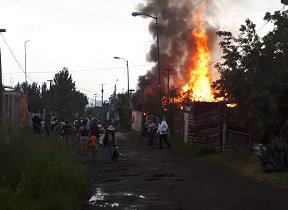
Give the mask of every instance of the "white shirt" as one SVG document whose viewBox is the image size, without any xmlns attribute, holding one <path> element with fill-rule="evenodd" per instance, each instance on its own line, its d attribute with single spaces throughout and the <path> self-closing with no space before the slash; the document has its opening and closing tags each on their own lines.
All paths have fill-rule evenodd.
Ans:
<svg viewBox="0 0 288 210">
<path fill-rule="evenodd" d="M 163 122 L 159 123 L 157 133 L 162 134 L 167 134 L 168 132 L 168 123 L 167 125 L 166 121 L 161 121 Z"/>
</svg>

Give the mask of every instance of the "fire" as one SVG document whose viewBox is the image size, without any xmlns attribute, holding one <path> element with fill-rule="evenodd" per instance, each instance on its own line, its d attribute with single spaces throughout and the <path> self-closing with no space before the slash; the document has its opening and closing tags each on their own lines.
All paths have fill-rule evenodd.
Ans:
<svg viewBox="0 0 288 210">
<path fill-rule="evenodd" d="M 196 11 L 193 16 L 194 22 L 197 27 L 192 30 L 191 35 L 193 39 L 196 43 L 196 47 L 195 52 L 190 58 L 190 65 L 189 70 L 190 74 L 188 83 L 182 88 L 181 93 L 182 97 L 186 91 L 191 91 L 190 100 L 195 101 L 205 101 L 209 102 L 211 101 L 215 101 L 213 95 L 211 87 L 211 75 L 209 67 L 210 55 L 209 50 L 207 44 L 208 38 L 205 30 L 203 29 L 201 20 L 200 19 L 200 11 Z"/>
</svg>

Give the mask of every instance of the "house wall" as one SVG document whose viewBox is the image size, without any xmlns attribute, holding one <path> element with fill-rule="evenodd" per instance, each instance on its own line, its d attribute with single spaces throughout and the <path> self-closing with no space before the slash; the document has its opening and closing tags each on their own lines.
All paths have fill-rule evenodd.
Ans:
<svg viewBox="0 0 288 210">
<path fill-rule="evenodd" d="M 7 126 L 9 128 L 19 127 L 23 127 L 26 126 L 27 122 L 27 97 L 19 92 L 13 91 L 4 91 L 3 94 L 3 125 Z"/>
</svg>

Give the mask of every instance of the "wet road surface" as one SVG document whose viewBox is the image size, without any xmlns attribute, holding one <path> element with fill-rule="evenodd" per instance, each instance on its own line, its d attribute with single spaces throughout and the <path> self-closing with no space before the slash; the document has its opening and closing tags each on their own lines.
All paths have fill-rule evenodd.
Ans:
<svg viewBox="0 0 288 210">
<path fill-rule="evenodd" d="M 258 182 L 241 177 L 234 172 L 212 163 L 206 161 L 179 156 L 170 151 L 160 150 L 154 148 L 148 149 L 145 142 L 139 142 L 127 139 L 124 133 L 116 133 L 117 142 L 120 155 L 118 161 L 114 163 L 105 164 L 100 158 L 103 151 L 98 151 L 97 158 L 93 160 L 89 157 L 82 160 L 85 165 L 89 168 L 91 181 L 91 194 L 81 209 L 91 210 L 98 209 L 145 210 L 143 209 L 168 210 L 235 210 L 267 210 L 288 209 L 288 191 L 273 188 L 263 183 Z"/>
</svg>

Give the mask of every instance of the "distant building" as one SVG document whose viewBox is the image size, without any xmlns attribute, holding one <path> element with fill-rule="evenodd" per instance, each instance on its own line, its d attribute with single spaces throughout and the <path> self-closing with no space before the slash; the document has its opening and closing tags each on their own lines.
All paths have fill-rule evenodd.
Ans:
<svg viewBox="0 0 288 210">
<path fill-rule="evenodd" d="M 2 86 L 4 87 L 3 96 L 3 119 L 2 123 L 3 125 L 8 127 L 9 128 L 19 127 L 23 127 L 27 125 L 27 116 L 28 112 L 27 107 L 28 109 L 26 94 L 16 91 L 11 87 L 6 86 Z"/>
</svg>

